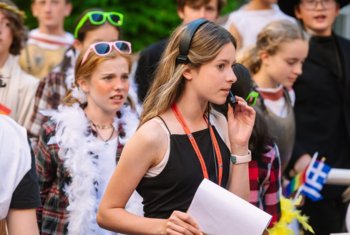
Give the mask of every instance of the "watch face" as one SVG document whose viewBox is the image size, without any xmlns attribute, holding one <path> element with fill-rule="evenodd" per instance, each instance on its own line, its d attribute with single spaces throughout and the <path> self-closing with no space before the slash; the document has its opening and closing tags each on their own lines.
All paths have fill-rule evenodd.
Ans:
<svg viewBox="0 0 350 235">
<path fill-rule="evenodd" d="M 230 160 L 232 164 L 236 164 L 237 162 L 237 160 L 236 156 L 231 155 Z"/>
<path fill-rule="evenodd" d="M 247 155 L 239 156 L 238 154 L 238 157 L 232 154 L 231 153 L 230 160 L 233 165 L 234 164 L 248 163 L 252 160 L 251 156 L 251 152 L 252 151 L 248 150 L 248 154 Z"/>
</svg>

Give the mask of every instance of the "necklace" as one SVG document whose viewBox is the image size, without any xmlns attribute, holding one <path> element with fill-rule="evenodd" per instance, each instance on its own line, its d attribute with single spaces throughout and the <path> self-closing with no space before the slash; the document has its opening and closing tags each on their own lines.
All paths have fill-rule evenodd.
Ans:
<svg viewBox="0 0 350 235">
<path fill-rule="evenodd" d="M 115 132 L 115 128 L 113 124 L 109 124 L 111 125 L 107 127 L 109 128 L 99 128 L 99 126 L 95 124 L 91 121 L 90 120 L 91 125 L 95 128 L 93 128 L 95 131 L 97 135 L 98 136 L 106 143 L 104 144 L 108 144 L 108 140 L 109 142 L 113 136 L 114 132 Z M 110 136 L 106 139 L 104 139 L 104 138 L 99 131 L 99 129 L 109 129 L 112 128 L 112 130 Z"/>
<path fill-rule="evenodd" d="M 113 124 L 109 124 L 103 125 L 96 124 L 91 121 L 89 122 L 97 129 L 101 129 L 101 130 L 114 128 Z"/>
</svg>

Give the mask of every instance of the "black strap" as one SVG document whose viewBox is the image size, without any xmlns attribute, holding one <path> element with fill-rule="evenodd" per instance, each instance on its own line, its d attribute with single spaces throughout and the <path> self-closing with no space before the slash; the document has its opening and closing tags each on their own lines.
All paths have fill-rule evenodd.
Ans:
<svg viewBox="0 0 350 235">
<path fill-rule="evenodd" d="M 179 51 L 181 53 L 177 56 L 176 60 L 176 64 L 186 64 L 190 62 L 188 58 L 188 54 L 190 49 L 192 40 L 196 32 L 201 26 L 209 21 L 205 19 L 201 18 L 188 23 L 186 30 L 180 40 Z"/>
<path fill-rule="evenodd" d="M 166 123 L 162 117 L 158 115 L 157 117 L 162 121 L 169 133 L 171 136 L 171 133 Z"/>
</svg>

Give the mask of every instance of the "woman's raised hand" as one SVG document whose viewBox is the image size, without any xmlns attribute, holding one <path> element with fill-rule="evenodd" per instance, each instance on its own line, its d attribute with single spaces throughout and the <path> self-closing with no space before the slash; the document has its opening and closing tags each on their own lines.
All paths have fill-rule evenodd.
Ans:
<svg viewBox="0 0 350 235">
<path fill-rule="evenodd" d="M 234 151 L 240 151 L 240 149 L 248 145 L 255 121 L 255 111 L 252 107 L 248 106 L 247 102 L 243 98 L 236 96 L 238 102 L 233 109 L 229 104 L 227 116 L 228 120 L 229 135 L 231 146 L 231 151 L 237 153 Z M 241 153 L 236 152 L 240 155 Z"/>
</svg>

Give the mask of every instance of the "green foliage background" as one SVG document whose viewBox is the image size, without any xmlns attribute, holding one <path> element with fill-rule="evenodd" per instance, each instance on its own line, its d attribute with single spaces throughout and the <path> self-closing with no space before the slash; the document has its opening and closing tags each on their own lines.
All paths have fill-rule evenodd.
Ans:
<svg viewBox="0 0 350 235">
<path fill-rule="evenodd" d="M 141 50 L 150 44 L 168 36 L 176 26 L 181 23 L 176 11 L 176 0 L 71 0 L 73 6 L 73 10 L 70 17 L 67 17 L 65 23 L 65 29 L 70 32 L 73 32 L 76 18 L 85 10 L 91 8 L 102 8 L 106 10 L 111 10 L 123 13 L 125 17 L 125 24 L 123 25 L 122 38 L 131 42 L 132 42 L 134 52 Z M 14 1 L 18 7 L 26 12 L 26 24 L 29 29 L 37 27 L 37 23 L 30 10 L 31 0 L 18 0 Z M 221 14 L 224 15 L 235 9 L 242 4 L 243 0 L 226 0 L 228 1 Z"/>
</svg>

